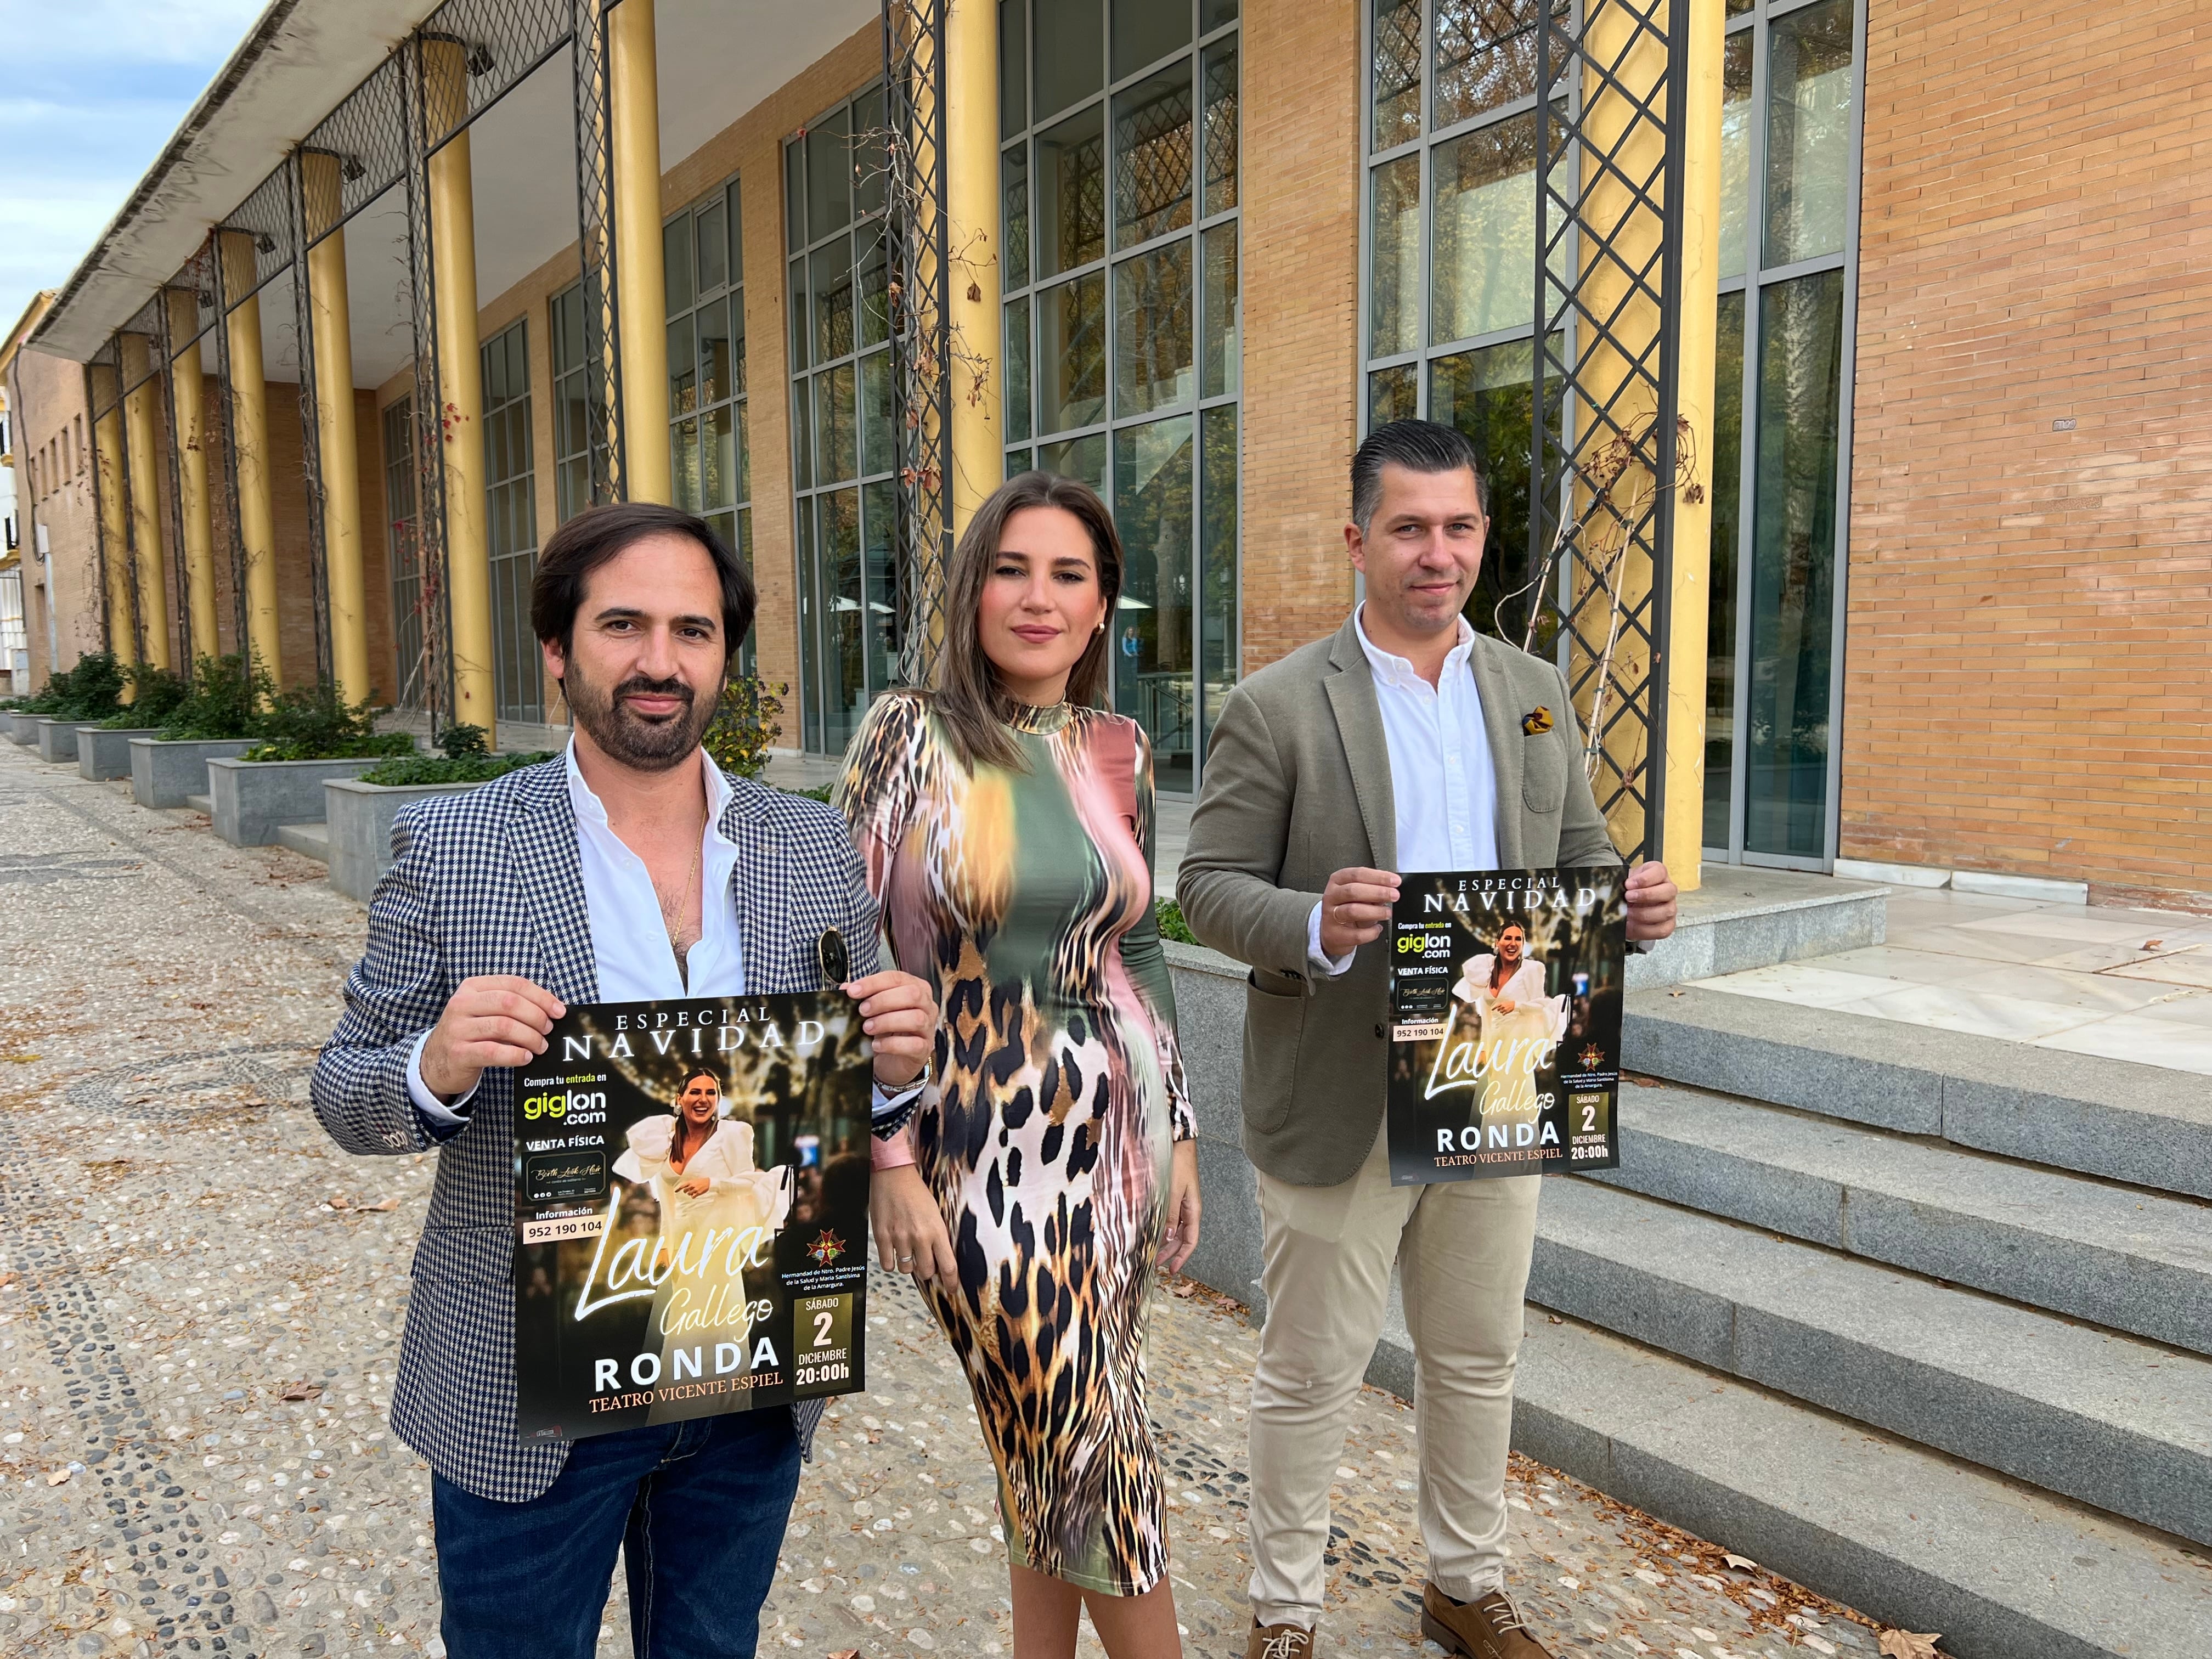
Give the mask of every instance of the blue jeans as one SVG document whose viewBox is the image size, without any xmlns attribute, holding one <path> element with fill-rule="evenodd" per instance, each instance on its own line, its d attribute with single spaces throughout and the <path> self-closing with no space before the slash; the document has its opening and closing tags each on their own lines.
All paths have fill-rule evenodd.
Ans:
<svg viewBox="0 0 2212 1659">
<path fill-rule="evenodd" d="M 799 1476 L 800 1457 L 788 1407 L 772 1407 L 617 1432 L 575 1442 L 562 1473 L 542 1496 L 520 1504 L 481 1498 L 434 1474 L 433 1489 L 444 1639 L 450 1659 L 592 1659 L 619 1546 L 625 1553 L 635 1659 L 751 1659 Z"/>
</svg>

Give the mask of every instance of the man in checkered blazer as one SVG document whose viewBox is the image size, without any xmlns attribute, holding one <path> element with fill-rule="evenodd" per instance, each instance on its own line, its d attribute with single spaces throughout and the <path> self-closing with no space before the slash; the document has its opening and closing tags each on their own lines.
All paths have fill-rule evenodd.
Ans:
<svg viewBox="0 0 2212 1659">
<path fill-rule="evenodd" d="M 643 1427 L 566 1443 L 522 1443 L 516 1434 L 512 1115 L 514 1068 L 543 1053 L 552 1023 L 573 1003 L 823 989 L 817 942 L 835 928 L 858 976 L 847 982 L 875 1045 L 877 1133 L 894 1133 L 918 1097 L 938 1018 L 928 986 L 909 975 L 875 971 L 878 914 L 842 817 L 818 804 L 722 774 L 700 748 L 735 647 L 750 626 L 755 597 L 747 568 L 697 518 L 661 506 L 594 508 L 564 525 L 544 547 L 532 591 L 532 619 L 550 676 L 562 683 L 576 731 L 565 757 L 403 809 L 392 835 L 395 862 L 373 897 L 367 951 L 346 981 L 346 1012 L 316 1065 L 311 1093 L 317 1117 L 338 1145 L 358 1154 L 439 1152 L 437 1175 L 416 1255 L 392 1415 L 396 1431 L 432 1466 L 446 1649 L 452 1659 L 590 1659 L 619 1548 L 626 1556 L 635 1650 L 640 1657 L 753 1655 L 763 1603 L 820 1401 Z"/>
</svg>

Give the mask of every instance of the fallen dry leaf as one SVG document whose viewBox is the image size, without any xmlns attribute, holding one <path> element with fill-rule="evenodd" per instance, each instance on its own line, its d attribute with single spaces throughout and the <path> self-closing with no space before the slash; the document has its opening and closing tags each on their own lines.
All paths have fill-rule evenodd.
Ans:
<svg viewBox="0 0 2212 1659">
<path fill-rule="evenodd" d="M 335 1211 L 343 1211 L 350 1207 L 347 1200 L 341 1195 L 334 1194 L 326 1200 L 327 1206 Z"/>
<path fill-rule="evenodd" d="M 1945 1659 L 1936 1645 L 1941 1633 L 1914 1633 L 1899 1629 L 1881 1632 L 1879 1640 L 1880 1652 L 1888 1659 Z"/>
<path fill-rule="evenodd" d="M 1732 1553 L 1724 1553 L 1724 1559 L 1729 1567 L 1747 1571 L 1758 1571 L 1758 1565 L 1749 1559 Z"/>
<path fill-rule="evenodd" d="M 379 1202 L 364 1206 L 366 1210 L 373 1212 L 388 1212 L 397 1208 L 398 1201 L 396 1198 L 388 1198 Z"/>
<path fill-rule="evenodd" d="M 830 1655 L 828 1659 L 860 1659 L 859 1650 L 845 1650 Z"/>
<path fill-rule="evenodd" d="M 295 1384 L 280 1393 L 279 1399 L 288 1401 L 311 1401 L 319 1398 L 324 1391 L 321 1385 L 309 1383 Z"/>
<path fill-rule="evenodd" d="M 11 1270 L 0 1273 L 0 1288 L 3 1288 L 16 1282 L 21 1275 L 15 1271 Z"/>
<path fill-rule="evenodd" d="M 67 1483 L 71 1478 L 70 1472 L 65 1468 L 54 1471 L 49 1474 L 47 1480 L 49 1486 L 56 1486 Z"/>
<path fill-rule="evenodd" d="M 2161 948 L 2163 944 L 2162 939 L 2152 939 L 2145 941 L 2141 948 L 2147 951 L 2156 950 Z"/>
</svg>

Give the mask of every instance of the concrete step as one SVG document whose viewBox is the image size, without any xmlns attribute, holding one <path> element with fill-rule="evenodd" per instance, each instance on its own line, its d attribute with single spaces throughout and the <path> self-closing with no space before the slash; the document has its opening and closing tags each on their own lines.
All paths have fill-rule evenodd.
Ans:
<svg viewBox="0 0 2212 1659">
<path fill-rule="evenodd" d="M 2199 1542 L 2212 1544 L 2212 1360 L 2107 1332 L 1598 1184 L 1561 1180 L 1547 1185 L 1528 1293 L 1528 1300 L 1987 1468 Z"/>
<path fill-rule="evenodd" d="M 1524 1454 L 1897 1627 L 1942 1633 L 1944 1651 L 1966 1659 L 2204 1659 L 2212 1624 L 2212 1562 L 2179 1542 L 1594 1328 L 1531 1310 L 1519 1358 L 1513 1442 Z M 1378 1367 L 1404 1358 L 1377 1352 Z"/>
<path fill-rule="evenodd" d="M 327 866 L 331 859 L 328 825 L 326 822 L 319 821 L 312 823 L 279 825 L 275 828 L 276 843 Z"/>
<path fill-rule="evenodd" d="M 188 793 L 185 798 L 185 805 L 191 809 L 211 817 L 213 811 L 211 795 L 204 793 Z"/>
<path fill-rule="evenodd" d="M 1628 994 L 1622 1042 L 1629 1070 L 1700 1087 L 2168 1192 L 2212 1199 L 2212 1077 L 1686 986 Z"/>
<path fill-rule="evenodd" d="M 1623 1089 L 1620 1102 L 1622 1165 L 1589 1178 L 2205 1354 L 2212 1354 L 2212 1208 L 2202 1200 L 2160 1194 L 1769 1106 L 1660 1085 Z"/>
</svg>

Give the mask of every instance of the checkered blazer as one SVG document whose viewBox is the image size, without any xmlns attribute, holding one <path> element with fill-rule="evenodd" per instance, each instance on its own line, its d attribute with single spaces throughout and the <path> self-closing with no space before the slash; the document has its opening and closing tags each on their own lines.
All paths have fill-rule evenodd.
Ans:
<svg viewBox="0 0 2212 1659">
<path fill-rule="evenodd" d="M 405 1078 L 414 1037 L 434 1024 L 459 981 L 489 974 L 525 976 L 573 1005 L 597 1000 L 596 969 L 565 764 L 556 758 L 463 793 L 426 798 L 401 810 L 392 835 L 395 861 L 374 893 L 366 952 L 345 982 L 346 1011 L 316 1062 L 310 1091 L 315 1115 L 337 1144 L 352 1153 L 394 1155 L 438 1149 L 435 1180 L 415 1261 L 391 1420 L 398 1436 L 445 1478 L 480 1498 L 520 1503 L 543 1494 L 566 1463 L 565 1443 L 522 1443 L 515 1429 L 512 1071 L 485 1072 L 466 1128 L 441 1143 L 426 1135 L 411 1103 Z M 734 777 L 720 827 L 739 850 L 732 887 L 750 991 L 787 994 L 822 988 L 813 947 L 825 928 L 836 927 L 848 943 L 855 977 L 875 970 L 878 913 L 843 820 L 826 806 Z M 808 1452 L 822 1407 L 818 1400 L 793 1408 L 802 1448 Z"/>
</svg>

